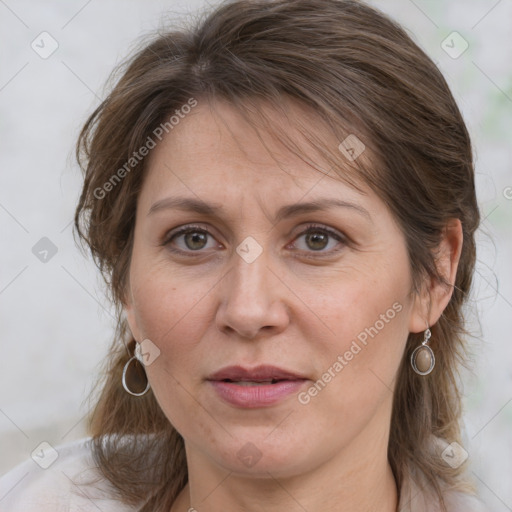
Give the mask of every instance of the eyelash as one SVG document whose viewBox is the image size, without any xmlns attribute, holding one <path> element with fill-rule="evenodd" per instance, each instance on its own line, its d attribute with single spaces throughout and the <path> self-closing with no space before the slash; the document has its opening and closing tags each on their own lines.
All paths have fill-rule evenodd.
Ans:
<svg viewBox="0 0 512 512">
<path fill-rule="evenodd" d="M 169 233 L 165 238 L 162 244 L 164 246 L 169 246 L 168 248 L 171 252 L 179 254 L 185 254 L 193 257 L 202 255 L 203 250 L 194 251 L 190 250 L 186 251 L 179 249 L 171 248 L 170 245 L 171 241 L 183 234 L 198 232 L 213 236 L 208 230 L 202 227 L 194 225 L 187 225 L 174 232 Z M 346 246 L 348 243 L 348 239 L 344 236 L 326 227 L 315 224 L 308 224 L 302 232 L 298 234 L 295 240 L 304 235 L 311 233 L 320 232 L 325 234 Z M 336 249 L 325 252 L 319 251 L 306 251 L 320 256 L 313 256 L 316 257 L 323 257 L 322 254 L 328 256 L 340 251 L 342 249 Z"/>
</svg>

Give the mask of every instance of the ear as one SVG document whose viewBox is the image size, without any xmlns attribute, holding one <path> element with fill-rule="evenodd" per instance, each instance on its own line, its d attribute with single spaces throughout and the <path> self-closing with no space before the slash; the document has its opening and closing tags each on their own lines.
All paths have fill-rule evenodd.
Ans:
<svg viewBox="0 0 512 512">
<path fill-rule="evenodd" d="M 426 278 L 421 291 L 416 295 L 410 320 L 409 331 L 415 333 L 425 331 L 427 324 L 431 326 L 437 322 L 450 300 L 453 293 L 455 281 L 463 243 L 463 234 L 461 222 L 455 218 L 449 220 L 443 230 L 440 244 L 436 256 L 436 266 L 439 273 L 446 282 L 430 277 Z"/>
<path fill-rule="evenodd" d="M 133 297 L 131 287 L 128 279 L 123 297 L 123 309 L 125 317 L 133 337 L 137 341 L 141 341 L 140 332 L 138 326 Z"/>
</svg>

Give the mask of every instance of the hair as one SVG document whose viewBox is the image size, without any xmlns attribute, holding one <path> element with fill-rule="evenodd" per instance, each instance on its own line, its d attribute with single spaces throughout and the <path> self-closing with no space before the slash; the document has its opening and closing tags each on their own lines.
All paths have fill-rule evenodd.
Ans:
<svg viewBox="0 0 512 512">
<path fill-rule="evenodd" d="M 444 511 L 443 489 L 465 487 L 464 465 L 451 469 L 432 448 L 432 436 L 460 442 L 461 395 L 458 370 L 467 358 L 463 306 L 469 292 L 475 263 L 475 232 L 480 220 L 475 191 L 471 142 L 463 118 L 446 82 L 437 67 L 397 23 L 375 9 L 355 0 L 239 0 L 218 5 L 186 28 L 157 34 L 118 69 L 120 79 L 84 125 L 77 144 L 77 157 L 84 174 L 84 184 L 75 215 L 75 233 L 90 250 L 117 310 L 117 327 L 89 424 L 95 459 L 101 471 L 126 503 L 143 505 L 141 511 L 168 510 L 187 481 L 187 466 L 183 439 L 163 413 L 151 391 L 140 398 L 127 395 L 121 384 L 122 369 L 133 353 L 135 343 L 121 311 L 132 251 L 137 201 L 149 159 L 130 160 L 160 125 L 170 131 L 168 117 L 192 101 L 225 100 L 256 125 L 255 117 L 263 118 L 262 103 L 284 114 L 283 101 L 291 101 L 327 125 L 340 140 L 354 133 L 366 146 L 364 157 L 352 163 L 305 127 L 304 136 L 310 147 L 325 156 L 340 179 L 368 184 L 387 205 L 405 236 L 415 291 L 427 277 L 444 282 L 436 266 L 436 251 L 449 219 L 460 219 L 463 231 L 463 245 L 451 299 L 432 331 L 431 346 L 436 355 L 436 368 L 425 378 L 414 373 L 409 363 L 412 350 L 422 342 L 422 334 L 410 333 L 395 383 L 388 456 L 399 489 L 408 470 L 428 481 Z M 304 153 L 304 147 L 295 145 L 280 131 L 275 135 L 295 152 Z M 143 448 L 138 437 L 145 436 Z"/>
</svg>

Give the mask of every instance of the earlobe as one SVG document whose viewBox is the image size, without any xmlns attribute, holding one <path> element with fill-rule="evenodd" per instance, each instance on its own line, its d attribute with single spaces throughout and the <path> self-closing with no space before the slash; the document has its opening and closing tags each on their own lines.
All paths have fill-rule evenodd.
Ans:
<svg viewBox="0 0 512 512">
<path fill-rule="evenodd" d="M 134 312 L 132 307 L 128 306 L 125 305 L 124 310 L 123 308 L 125 318 L 129 328 L 135 340 L 139 340 L 140 339 L 138 333 L 136 325 L 135 317 Z"/>
<path fill-rule="evenodd" d="M 426 277 L 421 291 L 416 295 L 409 328 L 410 332 L 420 332 L 436 323 L 451 299 L 453 293 L 463 242 L 463 234 L 461 222 L 455 218 L 449 220 L 443 230 L 442 237 L 435 258 L 436 266 L 441 279 L 430 276 Z"/>
<path fill-rule="evenodd" d="M 124 295 L 123 300 L 123 308 L 124 316 L 127 322 L 129 328 L 135 340 L 140 340 L 136 319 L 133 300 L 130 293 L 129 286 Z"/>
</svg>

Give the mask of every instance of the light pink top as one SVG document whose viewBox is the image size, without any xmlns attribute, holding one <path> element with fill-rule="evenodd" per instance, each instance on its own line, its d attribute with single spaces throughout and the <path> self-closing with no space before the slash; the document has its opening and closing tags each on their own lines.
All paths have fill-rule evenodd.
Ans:
<svg viewBox="0 0 512 512">
<path fill-rule="evenodd" d="M 33 454 L 33 458 L 24 462 L 0 478 L 0 512 L 135 512 L 138 508 L 133 508 L 114 499 L 110 483 L 103 478 L 93 487 L 84 484 L 100 475 L 93 461 L 89 438 L 53 448 L 41 448 L 40 452 Z M 407 480 L 402 487 L 399 512 L 438 512 L 433 506 L 433 500 L 426 498 L 411 480 Z M 445 496 L 448 512 L 487 512 L 482 504 L 473 496 L 459 492 L 447 492 Z"/>
</svg>

